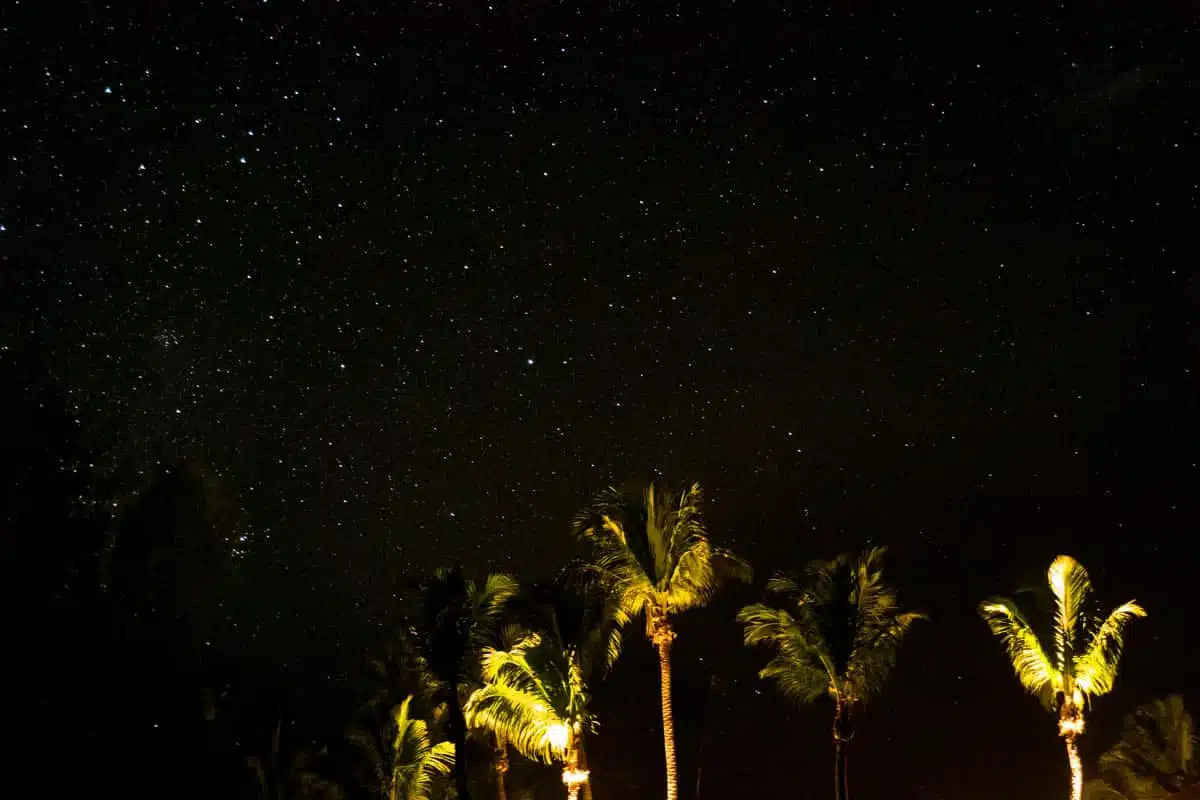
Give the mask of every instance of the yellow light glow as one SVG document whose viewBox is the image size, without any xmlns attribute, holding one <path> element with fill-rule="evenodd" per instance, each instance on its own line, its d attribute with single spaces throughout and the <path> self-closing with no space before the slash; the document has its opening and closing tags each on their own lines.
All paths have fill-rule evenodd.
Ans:
<svg viewBox="0 0 1200 800">
<path fill-rule="evenodd" d="M 1085 729 L 1085 723 L 1083 717 L 1063 718 L 1059 720 L 1059 730 L 1060 736 L 1076 736 L 1082 734 Z"/>
<path fill-rule="evenodd" d="M 561 752 L 565 750 L 570 740 L 570 730 L 568 726 L 562 723 L 555 723 L 548 728 L 547 733 L 547 738 L 550 744 L 556 751 Z"/>
<path fill-rule="evenodd" d="M 563 783 L 569 787 L 582 785 L 587 782 L 590 774 L 589 770 L 569 769 L 563 769 L 562 778 Z"/>
</svg>

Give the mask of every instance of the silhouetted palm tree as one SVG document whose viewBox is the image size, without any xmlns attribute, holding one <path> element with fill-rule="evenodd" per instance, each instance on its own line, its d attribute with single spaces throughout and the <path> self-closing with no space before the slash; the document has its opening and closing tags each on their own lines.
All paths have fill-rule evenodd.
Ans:
<svg viewBox="0 0 1200 800">
<path fill-rule="evenodd" d="M 1048 710 L 1057 712 L 1059 735 L 1065 740 L 1072 776 L 1071 799 L 1082 800 L 1083 772 L 1077 740 L 1085 731 L 1085 712 L 1089 699 L 1112 691 L 1123 643 L 1123 629 L 1132 618 L 1145 616 L 1145 611 L 1134 600 L 1121 605 L 1104 618 L 1095 614 L 1090 598 L 1092 587 L 1086 568 L 1070 556 L 1060 555 L 1050 565 L 1047 575 L 1056 610 L 1052 621 L 1053 648 L 1050 655 L 1017 605 L 1008 598 L 992 598 L 980 604 L 979 611 L 993 632 L 1003 643 L 1018 678 L 1027 691 L 1039 697 Z"/>
<path fill-rule="evenodd" d="M 382 713 L 390 716 L 391 710 L 410 695 L 414 697 L 415 714 L 426 718 L 441 702 L 442 686 L 433 674 L 425 657 L 416 643 L 418 636 L 415 631 L 408 631 L 389 642 L 378 656 L 366 658 L 363 691 L 365 699 L 359 710 L 363 713 L 374 714 Z"/>
<path fill-rule="evenodd" d="M 282 721 L 276 724 L 272 736 L 271 751 L 265 759 L 255 756 L 246 759 L 246 763 L 253 773 L 259 787 L 259 800 L 340 800 L 344 795 L 337 784 L 323 777 L 312 768 L 317 754 L 303 748 L 288 756 L 283 753 L 281 746 L 281 735 Z"/>
<path fill-rule="evenodd" d="M 482 658 L 484 685 L 472 694 L 466 708 L 466 715 L 470 724 L 488 729 L 528 758 L 546 763 L 563 762 L 563 778 L 570 800 L 575 800 L 589 775 L 579 764 L 579 743 L 584 732 L 593 726 L 593 718 L 588 709 L 588 696 L 576 655 L 570 648 L 564 649 L 552 634 L 531 633 L 507 650 L 486 649 Z"/>
<path fill-rule="evenodd" d="M 1085 800 L 1163 800 L 1176 797 L 1185 792 L 1200 790 L 1200 762 L 1197 758 L 1197 748 L 1200 744 L 1193 719 L 1186 709 L 1181 695 L 1172 695 L 1143 705 L 1126 718 L 1120 740 L 1099 758 L 1099 778 L 1086 782 L 1084 789 Z"/>
<path fill-rule="evenodd" d="M 772 681 L 784 696 L 802 705 L 828 695 L 834 700 L 835 798 L 845 800 L 847 793 L 846 746 L 853 736 L 852 721 L 856 710 L 880 693 L 895 662 L 899 646 L 914 621 L 924 618 L 921 614 L 900 609 L 896 592 L 883 582 L 881 563 L 885 548 L 875 547 L 856 557 L 845 553 L 832 560 L 810 562 L 803 578 L 778 572 L 766 585 L 776 604 L 757 603 L 744 607 L 736 617 L 743 625 L 746 645 L 767 645 L 775 654 L 758 676 Z"/>
<path fill-rule="evenodd" d="M 455 782 L 460 800 L 470 800 L 464 753 L 467 731 L 462 710 L 461 686 L 472 679 L 478 668 L 478 654 L 490 645 L 490 639 L 503 617 L 506 607 L 519 590 L 516 580 L 505 574 L 491 574 L 480 586 L 465 577 L 459 567 L 438 570 L 431 581 L 421 586 L 422 624 L 421 636 L 424 654 L 430 670 L 441 684 L 447 709 L 449 734 L 458 754 L 454 768 Z"/>
<path fill-rule="evenodd" d="M 645 634 L 658 651 L 660 667 L 661 701 L 666 769 L 667 800 L 678 800 L 678 783 L 671 692 L 671 647 L 675 635 L 670 618 L 686 610 L 705 605 L 727 576 L 749 580 L 751 567 L 729 551 L 711 546 L 700 512 L 701 491 L 698 483 L 677 494 L 658 490 L 652 485 L 640 493 L 624 493 L 611 488 L 603 492 L 575 519 L 574 531 L 591 549 L 589 564 L 592 577 L 609 595 L 614 623 L 619 629 L 639 615 L 645 615 Z M 608 637 L 607 662 L 619 656 L 620 636 Z"/>
</svg>

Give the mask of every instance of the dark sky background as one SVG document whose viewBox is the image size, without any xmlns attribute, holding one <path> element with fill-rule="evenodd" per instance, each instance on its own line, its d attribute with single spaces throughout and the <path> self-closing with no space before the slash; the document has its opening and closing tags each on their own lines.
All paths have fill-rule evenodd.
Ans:
<svg viewBox="0 0 1200 800">
<path fill-rule="evenodd" d="M 300 670 L 350 657 L 351 642 L 391 628 L 404 582 L 448 561 L 535 577 L 552 573 L 574 552 L 567 523 L 591 493 L 610 483 L 701 481 L 714 536 L 768 572 L 871 542 L 891 545 L 890 575 L 933 620 L 915 633 L 888 695 L 869 711 L 850 759 L 857 798 L 1052 798 L 1066 791 L 1066 763 L 1051 720 L 1021 691 L 972 607 L 985 595 L 1039 582 L 1053 554 L 1067 550 L 1089 565 L 1105 603 L 1137 596 L 1151 616 L 1135 624 L 1118 692 L 1096 704 L 1089 757 L 1106 744 L 1126 709 L 1158 692 L 1195 689 L 1196 456 L 1198 109 L 1194 5 L 1183 3 L 752 3 L 330 1 L 62 3 L 12 1 L 0 5 L 0 263 L 4 308 L 0 354 L 36 348 L 82 429 L 112 445 L 105 457 L 145 473 L 185 455 L 210 465 L 237 508 L 237 549 L 254 576 L 253 635 L 273 635 L 280 663 Z M 738 678 L 720 702 L 703 795 L 826 797 L 830 767 L 827 708 L 789 711 L 752 677 L 763 657 L 742 651 L 730 616 L 748 589 L 684 621 L 677 661 L 685 797 L 692 791 L 709 673 Z M 636 644 L 600 693 L 603 728 L 592 764 L 614 797 L 655 797 L 662 779 L 656 681 L 649 647 Z"/>
</svg>

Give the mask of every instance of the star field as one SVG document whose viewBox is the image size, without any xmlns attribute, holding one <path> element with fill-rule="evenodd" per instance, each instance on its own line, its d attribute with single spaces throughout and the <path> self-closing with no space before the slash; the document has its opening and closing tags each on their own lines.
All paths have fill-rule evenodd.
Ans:
<svg viewBox="0 0 1200 800">
<path fill-rule="evenodd" d="M 915 3 L 902 10 L 762 4 L 241 2 L 79 3 L 69 12 L 26 0 L 0 10 L 8 89 L 0 100 L 0 267 L 4 272 L 3 350 L 37 345 L 79 425 L 114 445 L 107 456 L 142 477 L 184 455 L 212 468 L 238 511 L 235 549 L 274 588 L 261 597 L 264 617 L 296 616 L 298 630 L 340 641 L 339 619 L 385 630 L 405 580 L 445 562 L 549 574 L 573 552 L 566 523 L 587 496 L 604 485 L 661 478 L 703 482 L 716 535 L 767 569 L 869 540 L 893 543 L 908 595 L 946 618 L 951 597 L 983 595 L 1090 528 L 1097 573 L 1154 606 L 1147 574 L 1170 575 L 1195 511 L 1195 246 L 1186 226 L 1197 214 L 1195 72 L 1184 58 L 1196 18 L 1164 9 Z M 974 665 L 951 657 L 911 693 L 956 713 Z M 986 752 L 948 776 L 908 773 L 925 798 L 973 784 Z"/>
</svg>

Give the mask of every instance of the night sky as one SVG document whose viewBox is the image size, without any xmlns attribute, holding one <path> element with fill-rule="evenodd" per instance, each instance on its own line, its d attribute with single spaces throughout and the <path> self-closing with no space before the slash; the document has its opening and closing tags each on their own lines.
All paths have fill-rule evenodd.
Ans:
<svg viewBox="0 0 1200 800">
<path fill-rule="evenodd" d="M 934 617 L 913 635 L 888 694 L 868 712 L 850 761 L 857 798 L 1052 798 L 1066 792 L 1066 762 L 1051 719 L 1023 695 L 973 607 L 982 597 L 1038 582 L 1054 553 L 1069 551 L 1089 566 L 1105 603 L 1137 597 L 1151 614 L 1134 625 L 1117 693 L 1098 702 L 1085 756 L 1101 750 L 1125 711 L 1156 693 L 1197 690 L 1194 636 L 1197 487 L 1197 203 L 1200 187 L 1194 8 L 1185 3 L 859 4 L 580 2 L 226 2 L 56 3 L 12 0 L 0 6 L 0 293 L 0 354 L 37 351 L 82 431 L 111 444 L 104 458 L 142 476 L 183 456 L 206 464 L 237 508 L 234 544 L 256 587 L 253 634 L 275 629 L 281 665 L 350 648 L 347 630 L 390 631 L 406 582 L 450 561 L 537 577 L 553 574 L 574 552 L 569 519 L 594 491 L 611 484 L 702 482 L 713 537 L 753 560 L 760 575 L 870 542 L 890 545 L 889 571 L 908 601 Z M 827 796 L 829 710 L 789 711 L 752 677 L 763 656 L 742 652 L 731 614 L 751 589 L 684 621 L 676 662 L 685 798 L 695 782 L 699 692 L 710 672 L 738 679 L 720 709 L 704 796 Z M 600 693 L 603 727 L 592 766 L 613 797 L 654 797 L 662 780 L 656 678 L 648 645 L 635 644 Z"/>
</svg>

